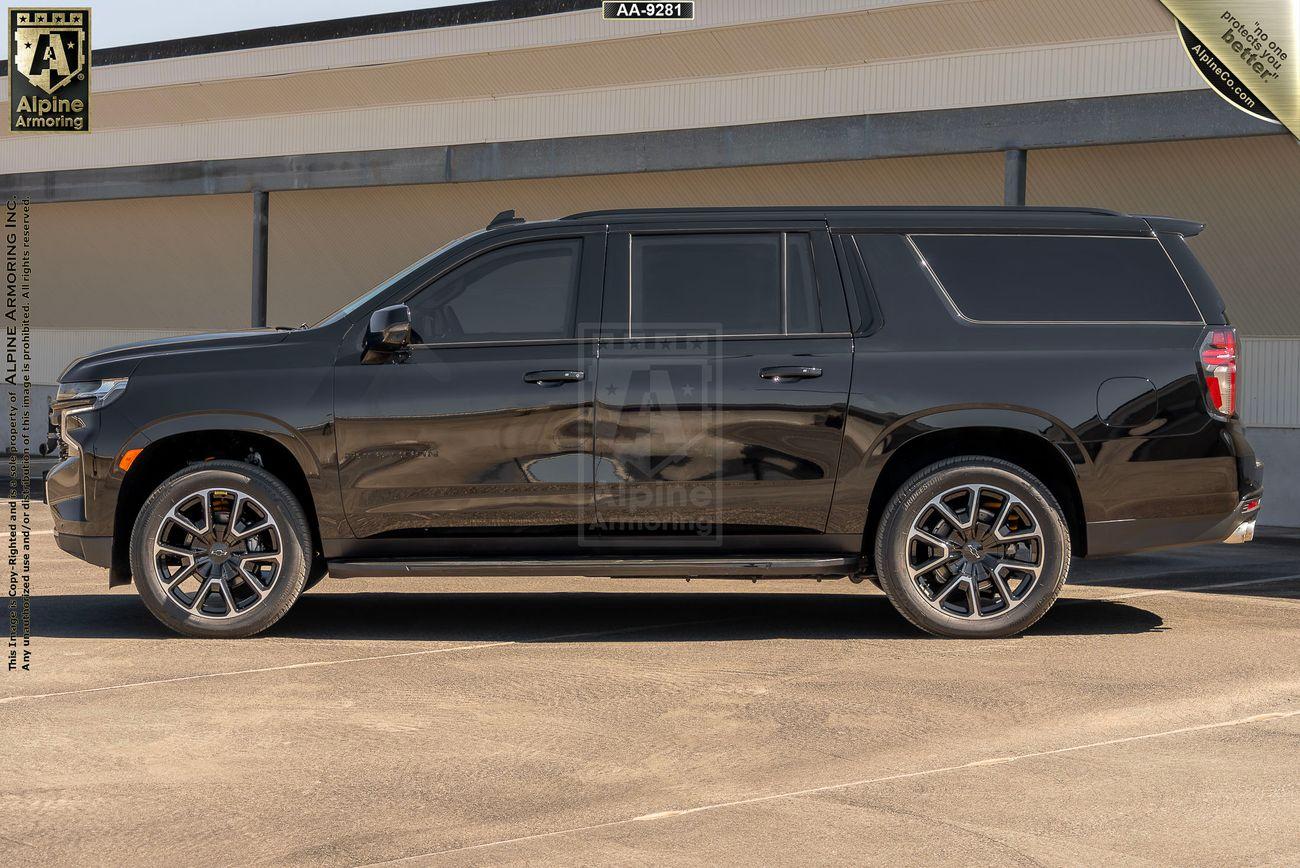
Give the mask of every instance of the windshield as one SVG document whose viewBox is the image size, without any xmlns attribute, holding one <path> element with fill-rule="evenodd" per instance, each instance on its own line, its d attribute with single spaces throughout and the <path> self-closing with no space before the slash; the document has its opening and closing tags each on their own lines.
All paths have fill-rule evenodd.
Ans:
<svg viewBox="0 0 1300 868">
<path fill-rule="evenodd" d="M 470 232 L 443 245 L 424 257 L 414 262 L 399 272 L 385 280 L 367 292 L 318 321 L 313 327 L 326 325 L 348 316 L 372 300 L 385 292 L 401 280 L 454 246 L 485 231 L 481 229 Z"/>
</svg>

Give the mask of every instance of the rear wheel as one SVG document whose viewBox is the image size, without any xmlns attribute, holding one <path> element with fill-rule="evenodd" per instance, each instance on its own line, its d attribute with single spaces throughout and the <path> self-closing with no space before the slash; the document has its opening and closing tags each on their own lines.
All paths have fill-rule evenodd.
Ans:
<svg viewBox="0 0 1300 868">
<path fill-rule="evenodd" d="M 141 600 L 158 619 L 177 632 L 196 637 L 235 638 L 251 636 L 270 627 L 285 614 L 304 589 L 310 567 L 311 535 L 301 506 L 282 482 L 260 467 L 236 461 L 213 461 L 182 470 L 163 482 L 146 501 L 137 518 L 131 538 L 132 571 Z"/>
<path fill-rule="evenodd" d="M 1069 528 L 1051 491 L 1023 468 L 999 459 L 973 456 L 946 460 L 927 467 L 910 478 L 890 500 L 877 531 L 875 555 L 882 587 L 895 607 L 913 624 L 935 635 L 961 638 L 1002 637 L 1019 633 L 1038 621 L 1054 602 L 1068 573 L 1070 554 Z"/>
</svg>

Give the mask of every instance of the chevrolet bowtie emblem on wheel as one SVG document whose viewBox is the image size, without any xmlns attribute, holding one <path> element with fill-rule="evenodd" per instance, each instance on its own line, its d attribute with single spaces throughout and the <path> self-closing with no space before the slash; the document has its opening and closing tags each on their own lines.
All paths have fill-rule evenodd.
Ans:
<svg viewBox="0 0 1300 868">
<path fill-rule="evenodd" d="M 89 78 L 90 58 L 89 37 L 90 11 L 86 9 L 10 9 L 10 129 L 16 132 L 39 131 L 89 131 Z"/>
</svg>

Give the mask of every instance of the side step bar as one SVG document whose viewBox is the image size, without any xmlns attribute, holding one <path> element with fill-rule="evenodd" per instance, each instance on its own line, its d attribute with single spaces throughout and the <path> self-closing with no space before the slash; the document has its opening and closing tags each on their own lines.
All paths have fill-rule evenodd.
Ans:
<svg viewBox="0 0 1300 868">
<path fill-rule="evenodd" d="M 676 559 L 566 559 L 476 560 L 444 559 L 393 560 L 329 560 L 328 574 L 335 578 L 409 576 L 444 577 L 515 576 L 550 576 L 690 578 L 703 577 L 749 579 L 843 577 L 854 573 L 859 565 L 857 557 L 803 558 L 759 558 Z"/>
</svg>

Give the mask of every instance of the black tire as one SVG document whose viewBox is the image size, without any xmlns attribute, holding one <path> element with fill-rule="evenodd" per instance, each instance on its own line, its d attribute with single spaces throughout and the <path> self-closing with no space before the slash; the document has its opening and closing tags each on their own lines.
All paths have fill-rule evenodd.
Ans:
<svg viewBox="0 0 1300 868">
<path fill-rule="evenodd" d="M 1069 529 L 1060 507 L 1049 489 L 1025 469 L 998 458 L 964 455 L 927 466 L 907 480 L 894 495 L 883 513 L 875 538 L 875 562 L 884 592 L 898 611 L 915 626 L 934 635 L 955 638 L 999 638 L 1021 633 L 1039 620 L 1054 603 L 1068 574 L 1071 549 Z"/>
<path fill-rule="evenodd" d="M 311 563 L 311 531 L 300 503 L 279 479 L 258 466 L 238 461 L 213 461 L 185 468 L 161 483 L 144 503 L 134 524 L 130 544 L 132 573 L 141 601 L 163 624 L 184 635 L 203 638 L 245 638 L 266 630 L 284 615 L 303 592 Z M 230 549 L 243 549 L 244 554 L 222 556 L 227 530 L 218 519 L 237 509 L 240 529 L 268 521 L 271 526 L 250 538 L 230 545 Z M 168 512 L 188 502 L 191 510 L 202 509 L 206 528 L 222 535 L 216 541 L 191 534 Z M 182 549 L 209 550 L 205 557 L 173 558 L 154 551 L 164 522 L 169 523 L 163 537 L 169 544 Z M 233 567 L 215 567 L 219 557 L 221 565 L 238 561 L 265 578 L 266 586 L 254 588 Z M 162 572 L 177 576 L 190 565 L 189 578 L 176 583 L 171 593 L 163 586 Z M 232 502 L 223 492 L 243 494 L 248 505 L 220 511 L 216 506 Z M 267 561 L 258 554 L 279 554 L 278 572 Z M 197 600 L 201 591 L 206 601 L 188 609 L 180 597 Z M 213 569 L 220 569 L 215 586 L 209 586 Z M 192 593 L 182 589 L 185 584 L 198 585 Z M 249 602 L 244 610 L 238 607 L 241 597 Z M 162 562 L 170 558 L 181 562 L 173 566 Z M 198 522 L 186 517 L 191 527 L 198 528 Z"/>
</svg>

